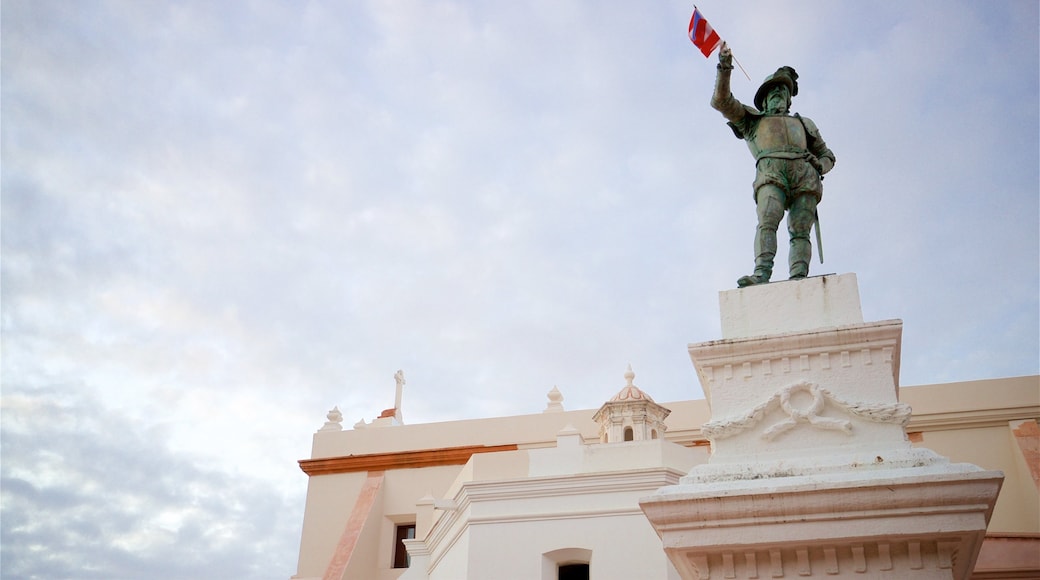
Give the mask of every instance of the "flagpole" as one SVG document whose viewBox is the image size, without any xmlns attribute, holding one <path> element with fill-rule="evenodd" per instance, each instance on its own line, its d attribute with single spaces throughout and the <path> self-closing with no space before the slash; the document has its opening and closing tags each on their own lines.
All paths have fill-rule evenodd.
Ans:
<svg viewBox="0 0 1040 580">
<path fill-rule="evenodd" d="M 733 59 L 734 61 L 747 78 L 749 82 L 752 82 L 750 77 L 744 68 L 734 54 Z"/>
</svg>

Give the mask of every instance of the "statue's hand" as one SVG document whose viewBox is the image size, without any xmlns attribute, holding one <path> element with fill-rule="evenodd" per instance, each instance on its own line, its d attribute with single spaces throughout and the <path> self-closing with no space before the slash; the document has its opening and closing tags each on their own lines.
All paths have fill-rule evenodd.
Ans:
<svg viewBox="0 0 1040 580">
<path fill-rule="evenodd" d="M 809 162 L 816 170 L 821 176 L 826 172 L 824 167 L 820 159 L 811 153 L 806 157 Z"/>
<path fill-rule="evenodd" d="M 824 175 L 834 166 L 834 161 L 827 157 L 818 157 L 808 152 L 807 157 L 809 164 L 816 168 L 816 173 L 820 175 L 820 179 L 824 179 Z"/>
<path fill-rule="evenodd" d="M 733 59 L 732 52 L 727 43 L 724 40 L 720 48 L 719 57 L 719 62 L 722 67 L 727 68 L 732 68 L 733 64 Z"/>
</svg>

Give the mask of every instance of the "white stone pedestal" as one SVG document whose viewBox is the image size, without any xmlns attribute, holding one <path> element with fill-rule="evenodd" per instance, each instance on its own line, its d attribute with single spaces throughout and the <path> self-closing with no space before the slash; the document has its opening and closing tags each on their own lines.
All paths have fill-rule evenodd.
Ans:
<svg viewBox="0 0 1040 580">
<path fill-rule="evenodd" d="M 709 463 L 695 467 L 678 485 L 666 487 L 640 502 L 676 568 L 686 579 L 816 577 L 967 579 L 973 567 L 1004 475 L 964 464 L 954 465 L 928 450 L 912 448 L 904 432 L 912 410 L 898 401 L 898 375 L 902 321 L 863 322 L 855 274 L 824 276 L 722 292 L 720 296 L 724 339 L 688 347 L 712 412 L 711 421 L 701 428 L 713 446 Z"/>
</svg>

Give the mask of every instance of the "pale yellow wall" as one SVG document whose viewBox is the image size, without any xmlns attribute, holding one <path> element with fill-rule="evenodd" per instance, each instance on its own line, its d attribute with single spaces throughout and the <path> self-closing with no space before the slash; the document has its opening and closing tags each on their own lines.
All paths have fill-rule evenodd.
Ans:
<svg viewBox="0 0 1040 580">
<path fill-rule="evenodd" d="M 446 491 L 463 466 L 443 466 L 417 469 L 392 470 L 387 472 L 384 484 L 385 488 L 376 541 L 378 547 L 373 552 L 373 559 L 370 570 L 376 570 L 378 580 L 390 580 L 396 578 L 402 573 L 404 569 L 392 569 L 396 524 L 416 522 L 416 500 L 428 494 L 440 498 Z"/>
<path fill-rule="evenodd" d="M 1037 490 L 1029 474 L 1022 474 L 1015 457 L 1020 452 L 1013 443 L 1007 426 L 937 431 L 929 431 L 922 434 L 924 440 L 914 446 L 924 447 L 950 458 L 952 462 L 973 464 L 986 469 L 1004 471 L 1005 477 L 988 530 L 992 533 L 1026 532 L 1031 533 L 1040 532 L 1040 513 L 1037 501 Z"/>
<path fill-rule="evenodd" d="M 989 528 L 989 533 L 1040 533 L 1040 496 L 1009 426 L 1009 421 L 1040 418 L 1040 377 L 1030 376 L 903 388 L 900 394 L 902 401 L 912 405 L 914 412 L 908 431 L 918 433 L 922 440 L 913 444 L 917 447 L 928 448 L 956 463 L 970 463 L 983 468 L 1004 471 L 1005 478 Z"/>
<path fill-rule="evenodd" d="M 403 571 L 392 569 L 394 526 L 398 523 L 411 523 L 415 522 L 416 500 L 429 493 L 436 497 L 443 495 L 463 466 L 442 466 L 418 469 L 391 470 L 386 472 L 377 503 L 363 530 L 346 576 L 355 577 L 359 569 L 364 570 L 362 575 L 373 578 L 394 579 Z M 354 507 L 354 502 L 367 476 L 367 472 L 315 476 L 309 479 L 308 492 L 297 577 L 301 578 L 322 577 Z"/>
<path fill-rule="evenodd" d="M 296 576 L 301 578 L 322 577 L 330 561 L 353 507 L 356 499 L 368 475 L 364 472 L 318 476 L 309 478 L 301 541 L 301 549 Z"/>
<path fill-rule="evenodd" d="M 1027 406 L 1035 407 L 1040 405 L 1040 376 L 1029 376 L 903 387 L 900 392 L 900 399 L 914 407 L 914 415 L 934 415 L 948 413 L 956 413 L 961 419 L 972 420 L 972 414 L 980 411 L 1017 408 Z"/>
</svg>

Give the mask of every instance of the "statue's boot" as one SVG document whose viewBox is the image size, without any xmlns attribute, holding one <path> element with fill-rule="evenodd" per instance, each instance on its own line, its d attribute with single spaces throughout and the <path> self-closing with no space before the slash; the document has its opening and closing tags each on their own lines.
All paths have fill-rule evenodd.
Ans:
<svg viewBox="0 0 1040 580">
<path fill-rule="evenodd" d="M 777 245 L 776 234 L 776 229 L 779 218 L 775 218 L 764 223 L 760 223 L 756 230 L 756 235 L 754 244 L 756 256 L 754 273 L 737 279 L 738 287 L 742 288 L 753 285 L 769 283 L 771 277 Z"/>
<path fill-rule="evenodd" d="M 753 274 L 740 277 L 737 282 L 739 287 L 743 288 L 748 286 L 769 283 L 772 272 L 773 259 L 775 255 L 775 248 L 774 253 L 760 254 L 756 259 L 756 267 Z M 773 237 L 775 242 L 775 233 Z"/>
<path fill-rule="evenodd" d="M 803 233 L 793 233 L 790 241 L 789 262 L 789 269 L 790 279 L 801 279 L 807 277 L 812 254 L 811 244 L 809 240 L 808 232 Z"/>
<path fill-rule="evenodd" d="M 743 276 L 737 280 L 738 287 L 742 288 L 753 285 L 769 283 L 769 279 L 765 277 L 755 274 Z"/>
</svg>

